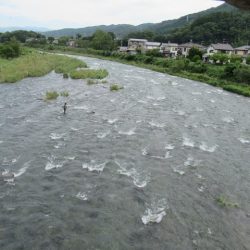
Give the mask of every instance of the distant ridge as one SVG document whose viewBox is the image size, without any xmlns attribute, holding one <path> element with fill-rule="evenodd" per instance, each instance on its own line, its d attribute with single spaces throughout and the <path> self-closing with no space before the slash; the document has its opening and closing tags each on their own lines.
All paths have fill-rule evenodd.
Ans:
<svg viewBox="0 0 250 250">
<path fill-rule="evenodd" d="M 10 32 L 18 30 L 24 30 L 28 31 L 41 32 L 46 32 L 50 31 L 50 29 L 42 27 L 24 26 L 26 27 L 0 27 L 0 32 Z"/>
<path fill-rule="evenodd" d="M 225 3 L 220 6 L 196 13 L 184 16 L 177 19 L 169 20 L 158 23 L 149 23 L 141 24 L 136 26 L 127 24 L 109 25 L 91 26 L 93 27 L 77 28 L 78 29 L 68 28 L 63 29 L 44 32 L 42 33 L 47 36 L 59 37 L 64 36 L 75 36 L 76 34 L 80 34 L 83 36 L 91 36 L 97 29 L 102 30 L 106 32 L 114 32 L 117 37 L 121 38 L 132 32 L 142 31 L 145 30 L 149 30 L 160 34 L 162 33 L 166 34 L 172 30 L 178 28 L 185 26 L 188 22 L 192 22 L 198 18 L 211 13 L 222 12 L 229 12 L 238 11 L 238 9 Z"/>
</svg>

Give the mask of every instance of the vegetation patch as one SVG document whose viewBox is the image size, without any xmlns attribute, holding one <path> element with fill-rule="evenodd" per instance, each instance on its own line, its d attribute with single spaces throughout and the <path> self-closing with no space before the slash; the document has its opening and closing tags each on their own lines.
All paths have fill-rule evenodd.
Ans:
<svg viewBox="0 0 250 250">
<path fill-rule="evenodd" d="M 68 73 L 64 73 L 63 76 L 64 79 L 68 79 L 69 77 Z"/>
<path fill-rule="evenodd" d="M 222 207 L 230 207 L 239 208 L 239 207 L 238 203 L 233 202 L 228 198 L 222 195 L 220 195 L 220 196 L 216 198 L 216 202 Z"/>
<path fill-rule="evenodd" d="M 97 84 L 99 82 L 97 81 L 92 79 L 88 79 L 87 82 L 88 86 L 89 85 Z"/>
<path fill-rule="evenodd" d="M 79 70 L 75 70 L 70 73 L 71 78 L 74 79 L 88 79 L 86 78 L 95 79 L 102 79 L 108 76 L 108 71 L 104 69 L 100 69 L 96 70 L 92 69 L 81 69 Z"/>
<path fill-rule="evenodd" d="M 71 58 L 66 56 L 54 55 L 42 53 L 37 52 L 33 50 L 26 50 L 20 57 L 9 60 L 0 57 L 0 83 L 6 82 L 7 83 L 13 83 L 23 79 L 27 77 L 39 77 L 45 75 L 54 70 L 58 73 L 69 73 L 79 67 L 84 67 L 87 65 L 79 59 Z"/>
<path fill-rule="evenodd" d="M 64 97 L 68 97 L 69 95 L 70 94 L 66 91 L 64 91 L 60 93 L 60 96 Z"/>
<path fill-rule="evenodd" d="M 49 101 L 50 100 L 56 100 L 58 98 L 59 94 L 55 91 L 47 91 L 46 93 L 45 100 Z"/>
<path fill-rule="evenodd" d="M 112 84 L 110 87 L 110 91 L 117 91 L 124 88 L 124 87 L 117 84 Z"/>
</svg>

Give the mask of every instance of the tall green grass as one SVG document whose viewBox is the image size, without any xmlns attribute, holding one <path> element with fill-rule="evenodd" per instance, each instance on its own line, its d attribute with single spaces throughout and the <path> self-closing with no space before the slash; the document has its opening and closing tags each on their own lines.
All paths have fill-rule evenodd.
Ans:
<svg viewBox="0 0 250 250">
<path fill-rule="evenodd" d="M 86 63 L 83 62 L 77 59 L 64 56 L 40 53 L 36 52 L 31 52 L 33 53 L 26 54 L 14 59 L 9 60 L 0 58 L 0 83 L 6 82 L 7 83 L 13 83 L 18 81 L 27 77 L 37 77 L 45 75 L 54 70 L 58 73 L 69 73 L 77 68 L 82 67 L 86 67 Z"/>
<path fill-rule="evenodd" d="M 102 79 L 108 76 L 108 71 L 104 69 L 100 69 L 96 70 L 92 69 L 82 69 L 80 70 L 75 70 L 70 73 L 70 77 L 73 79 L 88 79 L 86 78 L 93 79 Z"/>
</svg>

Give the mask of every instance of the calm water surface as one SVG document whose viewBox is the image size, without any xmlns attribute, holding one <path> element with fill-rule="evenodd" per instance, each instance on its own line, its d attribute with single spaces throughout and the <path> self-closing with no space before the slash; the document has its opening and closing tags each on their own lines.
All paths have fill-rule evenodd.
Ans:
<svg viewBox="0 0 250 250">
<path fill-rule="evenodd" d="M 84 80 L 63 79 L 61 75 L 51 73 L 45 77 L 25 79 L 17 84 L 0 84 L 0 168 L 5 177 L 0 180 L 0 249 L 6 250 L 55 249 L 71 250 L 86 249 L 145 249 L 160 250 L 223 249 L 242 250 L 250 249 L 250 99 L 246 98 L 200 83 L 117 63 L 88 58 L 77 57 L 86 61 L 91 68 L 106 68 L 109 72 L 108 83 L 88 86 Z M 66 98 L 61 97 L 54 101 L 45 103 L 42 99 L 47 90 L 68 91 L 70 96 Z M 222 195 L 231 201 L 239 204 L 239 208 L 221 208 L 215 200 Z M 111 83 L 118 83 L 124 86 L 123 90 L 113 93 L 108 90 Z M 66 100 L 68 104 L 67 114 L 63 115 L 63 105 Z"/>
</svg>

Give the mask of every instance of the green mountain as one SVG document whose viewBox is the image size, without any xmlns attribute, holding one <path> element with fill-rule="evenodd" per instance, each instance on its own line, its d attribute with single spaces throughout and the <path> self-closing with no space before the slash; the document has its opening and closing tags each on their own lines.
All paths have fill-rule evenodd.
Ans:
<svg viewBox="0 0 250 250">
<path fill-rule="evenodd" d="M 75 36 L 76 34 L 80 34 L 83 36 L 91 36 L 97 29 L 102 30 L 106 32 L 113 32 L 119 38 L 124 37 L 132 32 L 136 32 L 145 30 L 149 30 L 161 34 L 165 34 L 175 29 L 180 28 L 190 23 L 199 18 L 208 14 L 220 12 L 232 12 L 237 11 L 237 8 L 231 6 L 227 4 L 223 4 L 215 8 L 211 8 L 207 10 L 200 12 L 187 15 L 177 19 L 170 20 L 164 21 L 160 23 L 147 23 L 136 26 L 127 24 L 109 25 L 108 26 L 104 25 L 88 27 L 75 29 L 69 28 L 51 31 L 46 32 L 42 33 L 47 36 L 59 37 L 64 36 Z"/>
</svg>

